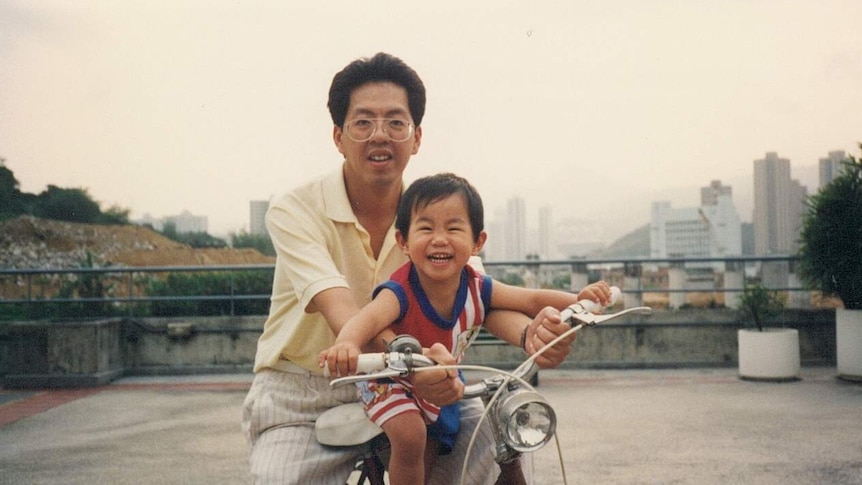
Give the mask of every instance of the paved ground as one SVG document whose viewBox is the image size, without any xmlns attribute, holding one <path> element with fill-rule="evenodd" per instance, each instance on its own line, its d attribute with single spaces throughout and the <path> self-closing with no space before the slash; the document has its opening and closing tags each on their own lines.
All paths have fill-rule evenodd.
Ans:
<svg viewBox="0 0 862 485">
<path fill-rule="evenodd" d="M 862 484 L 862 385 L 837 381 L 834 368 L 805 368 L 802 381 L 780 384 L 739 381 L 733 369 L 621 371 L 543 371 L 539 389 L 554 405 L 560 420 L 558 427 L 569 484 Z M 244 440 L 239 431 L 240 407 L 250 380 L 248 375 L 163 378 L 125 378 L 107 386 L 90 390 L 31 392 L 0 391 L 0 484 L 247 484 Z M 550 445 L 534 455 L 537 484 L 563 484 L 555 445 Z"/>
</svg>

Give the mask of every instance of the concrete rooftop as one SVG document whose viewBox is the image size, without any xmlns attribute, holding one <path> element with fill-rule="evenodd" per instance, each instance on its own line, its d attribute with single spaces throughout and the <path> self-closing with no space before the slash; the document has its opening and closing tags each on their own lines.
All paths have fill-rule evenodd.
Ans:
<svg viewBox="0 0 862 485">
<path fill-rule="evenodd" d="M 558 415 L 558 433 L 569 484 L 862 484 L 862 385 L 839 381 L 833 367 L 802 368 L 802 380 L 786 383 L 763 383 L 738 380 L 735 369 L 618 370 L 574 370 L 542 371 L 539 389 L 554 406 Z M 150 484 L 249 484 L 246 466 L 246 445 L 239 428 L 240 408 L 252 376 L 238 375 L 124 378 L 94 389 L 33 391 L 0 390 L 0 483 L 37 485 Z M 553 443 L 533 455 L 536 484 L 563 484 L 556 447 Z"/>
</svg>

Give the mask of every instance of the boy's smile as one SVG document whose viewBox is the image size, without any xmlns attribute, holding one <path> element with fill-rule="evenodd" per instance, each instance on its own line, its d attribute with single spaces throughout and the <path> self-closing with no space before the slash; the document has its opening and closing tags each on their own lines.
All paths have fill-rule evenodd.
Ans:
<svg viewBox="0 0 862 485">
<path fill-rule="evenodd" d="M 471 256 L 477 255 L 485 241 L 485 233 L 480 234 L 479 238 L 474 237 L 465 199 L 461 194 L 454 194 L 432 202 L 424 206 L 414 208 L 407 239 L 403 238 L 400 233 L 395 234 L 404 252 L 415 265 L 423 286 L 445 282 L 452 283 L 460 282 L 461 271 Z"/>
</svg>

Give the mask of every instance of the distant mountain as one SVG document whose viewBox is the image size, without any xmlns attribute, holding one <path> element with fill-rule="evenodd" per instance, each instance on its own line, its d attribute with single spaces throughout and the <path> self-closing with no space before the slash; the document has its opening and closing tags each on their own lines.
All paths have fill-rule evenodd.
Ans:
<svg viewBox="0 0 862 485">
<path fill-rule="evenodd" d="M 645 224 L 623 236 L 607 246 L 590 254 L 590 257 L 603 258 L 619 258 L 632 257 L 645 258 L 650 256 L 650 224 Z"/>
<path fill-rule="evenodd" d="M 591 252 L 589 257 L 594 258 L 613 258 L 642 257 L 647 258 L 651 256 L 650 245 L 650 224 L 645 224 L 618 239 L 609 245 L 601 249 Z M 754 236 L 753 225 L 750 223 L 742 223 L 742 238 L 743 254 L 754 254 Z"/>
</svg>

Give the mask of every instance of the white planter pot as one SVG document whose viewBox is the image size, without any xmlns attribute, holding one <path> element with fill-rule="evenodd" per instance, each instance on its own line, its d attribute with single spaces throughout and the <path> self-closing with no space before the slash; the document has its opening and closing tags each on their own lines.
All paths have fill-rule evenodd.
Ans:
<svg viewBox="0 0 862 485">
<path fill-rule="evenodd" d="M 797 329 L 779 328 L 770 328 L 763 331 L 744 329 L 738 330 L 738 351 L 739 375 L 741 379 L 772 381 L 789 381 L 799 379 L 800 362 L 799 338 Z"/>
<path fill-rule="evenodd" d="M 836 351 L 838 376 L 843 379 L 857 381 L 862 381 L 862 310 L 836 309 Z"/>
</svg>

